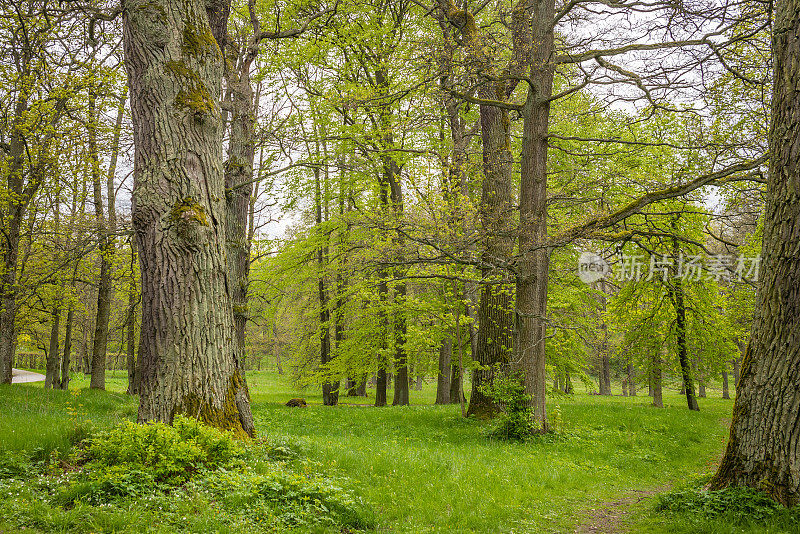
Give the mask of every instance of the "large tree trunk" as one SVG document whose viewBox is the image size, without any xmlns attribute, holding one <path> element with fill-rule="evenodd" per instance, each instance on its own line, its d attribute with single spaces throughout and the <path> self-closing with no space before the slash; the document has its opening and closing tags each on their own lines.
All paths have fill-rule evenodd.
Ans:
<svg viewBox="0 0 800 534">
<path fill-rule="evenodd" d="M 483 159 L 483 178 L 480 205 L 480 219 L 484 241 L 481 255 L 484 265 L 481 269 L 482 278 L 488 282 L 505 272 L 500 265 L 510 260 L 514 244 L 511 215 L 513 207 L 512 189 L 513 157 L 510 148 L 510 121 L 507 109 L 491 105 L 480 104 L 480 117 Z M 468 413 L 480 417 L 491 417 L 498 411 L 492 400 L 484 391 L 484 387 L 492 384 L 496 372 L 507 372 L 512 346 L 513 311 L 509 291 L 498 283 L 487 283 L 482 286 L 477 321 L 479 325 L 473 359 L 481 366 L 473 372 L 472 387 Z M 438 0 L 441 16 L 459 29 L 473 77 L 495 70 L 497 58 L 492 57 L 479 31 L 473 15 L 467 11 L 458 9 L 452 0 Z M 516 84 L 516 80 L 489 81 L 483 78 L 477 90 L 479 98 L 496 101 L 508 99 Z"/>
<path fill-rule="evenodd" d="M 219 105 L 223 70 L 222 46 L 230 4 L 222 1 L 211 4 L 197 0 L 127 0 L 123 14 L 126 68 L 129 76 L 135 145 L 134 188 L 132 202 L 134 227 L 139 248 L 142 301 L 142 320 L 139 353 L 142 370 L 138 421 L 158 420 L 171 422 L 176 414 L 185 414 L 242 436 L 254 434 L 247 390 L 241 371 L 239 347 L 236 341 L 226 260 L 226 213 L 222 155 L 222 123 Z"/>
<path fill-rule="evenodd" d="M 730 439 L 720 467 L 710 486 L 715 489 L 730 486 L 747 486 L 765 491 L 787 507 L 800 504 L 800 407 L 800 343 L 797 338 L 800 327 L 800 204 L 800 166 L 797 161 L 800 150 L 800 102 L 796 90 L 800 77 L 800 0 L 779 0 L 776 4 L 773 41 L 774 84 L 772 96 L 772 121 L 769 138 L 771 154 L 764 221 L 762 270 L 751 337 L 744 358 L 732 417 Z"/>
<path fill-rule="evenodd" d="M 499 261 L 508 260 L 512 253 L 513 241 L 510 237 L 510 215 L 512 202 L 511 185 L 511 174 L 513 166 L 513 157 L 509 149 L 510 124 L 507 111 L 499 108 L 483 105 L 480 108 L 483 148 L 483 178 L 481 203 L 481 216 L 482 232 L 485 237 L 483 256 L 484 261 L 489 264 Z M 477 319 L 478 324 L 476 348 L 473 358 L 480 366 L 473 371 L 471 391 L 468 414 L 480 417 L 493 417 L 497 410 L 492 400 L 484 391 L 484 387 L 492 385 L 496 372 L 507 372 L 513 341 L 512 336 L 513 314 L 510 291 L 500 284 L 486 284 L 481 287 Z M 487 280 L 498 273 L 494 268 L 486 267 L 482 269 L 482 277 Z"/>
</svg>

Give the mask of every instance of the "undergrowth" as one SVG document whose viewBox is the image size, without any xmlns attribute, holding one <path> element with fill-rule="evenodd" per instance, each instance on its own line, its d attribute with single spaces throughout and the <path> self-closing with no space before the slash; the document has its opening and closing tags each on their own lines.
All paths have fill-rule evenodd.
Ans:
<svg viewBox="0 0 800 534">
<path fill-rule="evenodd" d="M 4 451 L 0 456 L 0 531 L 13 528 L 44 532 L 94 532 L 98 531 L 131 532 L 243 532 L 326 532 L 361 531 L 374 528 L 375 520 L 370 509 L 340 483 L 318 473 L 320 467 L 285 446 L 273 446 L 265 441 L 242 443 L 227 434 L 190 419 L 178 417 L 172 426 L 160 423 L 140 425 L 127 421 L 82 441 L 65 457 L 56 450 L 42 459 L 26 451 Z"/>
</svg>

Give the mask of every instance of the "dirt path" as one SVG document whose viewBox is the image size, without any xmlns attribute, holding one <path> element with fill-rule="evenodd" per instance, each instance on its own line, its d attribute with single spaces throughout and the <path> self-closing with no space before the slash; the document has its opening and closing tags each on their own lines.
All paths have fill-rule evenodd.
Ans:
<svg viewBox="0 0 800 534">
<path fill-rule="evenodd" d="M 38 373 L 37 373 L 24 370 L 16 369 L 12 369 L 12 383 L 26 383 L 44 381 L 46 376 Z"/>
<path fill-rule="evenodd" d="M 631 506 L 652 495 L 668 491 L 668 486 L 646 490 L 634 490 L 618 500 L 598 504 L 597 508 L 591 509 L 588 516 L 580 526 L 576 527 L 575 534 L 615 534 L 624 532 L 622 529 L 624 521 L 631 511 Z"/>
</svg>

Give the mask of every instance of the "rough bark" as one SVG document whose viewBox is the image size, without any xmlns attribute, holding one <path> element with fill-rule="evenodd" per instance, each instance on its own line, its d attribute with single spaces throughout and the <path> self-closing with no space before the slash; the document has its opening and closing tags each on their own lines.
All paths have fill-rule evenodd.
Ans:
<svg viewBox="0 0 800 534">
<path fill-rule="evenodd" d="M 482 277 L 487 280 L 501 272 L 495 266 L 505 264 L 511 259 L 514 243 L 511 218 L 513 202 L 511 185 L 514 159 L 510 149 L 510 121 L 507 109 L 482 103 L 479 107 L 483 158 L 483 180 L 481 190 L 480 213 L 481 233 L 485 236 L 481 256 L 485 266 L 481 270 Z M 486 284 L 482 286 L 477 320 L 479 325 L 473 359 L 481 366 L 473 372 L 472 387 L 468 413 L 480 417 L 491 417 L 498 411 L 491 398 L 482 390 L 493 382 L 495 371 L 507 372 L 512 348 L 513 311 L 509 289 L 497 284 Z M 441 15 L 460 31 L 462 43 L 473 75 L 482 77 L 477 90 L 479 97 L 486 100 L 506 100 L 518 82 L 511 80 L 494 81 L 489 78 L 498 71 L 495 64 L 496 58 L 491 57 L 491 49 L 481 36 L 472 13 L 458 9 L 451 0 L 439 0 Z"/>
<path fill-rule="evenodd" d="M 788 507 L 800 503 L 800 385 L 800 285 L 800 166 L 797 161 L 800 150 L 800 104 L 796 89 L 800 80 L 800 2 L 796 0 L 779 0 L 775 5 L 773 44 L 774 83 L 771 102 L 770 155 L 764 221 L 761 275 L 751 336 L 743 360 L 731 424 L 730 439 L 719 469 L 710 485 L 714 489 L 730 486 L 747 486 L 763 490 Z"/>
<path fill-rule="evenodd" d="M 170 422 L 179 412 L 243 436 L 253 434 L 249 397 L 240 369 L 240 355 L 235 335 L 226 259 L 225 191 L 222 164 L 222 123 L 219 105 L 224 62 L 218 37 L 224 33 L 226 7 L 214 6 L 209 19 L 206 3 L 195 0 L 126 0 L 123 13 L 125 60 L 129 81 L 136 153 L 134 162 L 133 223 L 139 248 L 142 301 L 142 319 L 139 352 L 142 370 L 138 421 L 160 420 Z M 212 28 L 221 28 L 223 33 L 212 34 Z"/>
<path fill-rule="evenodd" d="M 226 70 L 227 89 L 230 95 L 231 113 L 227 158 L 224 166 L 225 202 L 226 248 L 235 339 L 240 357 L 240 374 L 244 379 L 246 358 L 245 337 L 248 314 L 248 295 L 251 241 L 250 230 L 251 199 L 254 187 L 255 133 L 255 104 L 250 72 L 252 64 L 258 52 L 257 45 L 245 47 L 240 57 L 233 58 L 236 63 Z"/>
</svg>

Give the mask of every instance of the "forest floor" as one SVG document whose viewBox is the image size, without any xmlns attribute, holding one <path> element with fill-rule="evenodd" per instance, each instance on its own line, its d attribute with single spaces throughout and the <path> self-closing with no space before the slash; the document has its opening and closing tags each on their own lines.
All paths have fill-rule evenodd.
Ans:
<svg viewBox="0 0 800 534">
<path fill-rule="evenodd" d="M 665 409 L 653 408 L 647 395 L 601 397 L 580 391 L 573 396 L 550 397 L 548 410 L 556 432 L 522 443 L 497 442 L 486 437 L 492 424 L 461 417 L 459 406 L 433 406 L 435 382 L 411 392 L 411 407 L 370 408 L 373 397 L 342 397 L 340 407 L 324 407 L 317 389 L 294 387 L 286 377 L 268 370 L 248 373 L 254 418 L 260 439 L 309 461 L 308 466 L 354 490 L 376 512 L 377 532 L 462 533 L 674 532 L 679 519 L 662 518 L 652 510 L 659 494 L 667 487 L 698 486 L 713 470 L 726 441 L 732 402 L 710 387 L 708 399 L 700 399 L 700 413 L 687 411 L 677 391 L 665 391 Z M 76 375 L 71 382 L 74 392 L 42 391 L 40 383 L 0 387 L 0 450 L 68 450 L 78 427 L 91 420 L 92 430 L 107 428 L 124 419 L 135 419 L 136 400 L 124 394 L 127 375 L 120 371 L 108 373 L 107 392 L 90 391 L 84 375 Z M 308 400 L 309 408 L 287 408 L 283 403 L 297 396 Z M 729 532 L 782 532 L 787 530 L 748 530 L 737 527 Z"/>
</svg>

